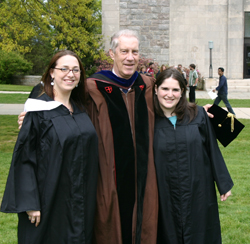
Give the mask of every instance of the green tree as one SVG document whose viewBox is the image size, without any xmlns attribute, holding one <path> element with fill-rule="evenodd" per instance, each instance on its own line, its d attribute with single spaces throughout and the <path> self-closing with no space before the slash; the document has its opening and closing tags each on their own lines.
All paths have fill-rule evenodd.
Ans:
<svg viewBox="0 0 250 244">
<path fill-rule="evenodd" d="M 73 51 L 78 54 L 80 58 L 81 58 L 88 75 L 95 72 L 94 60 L 100 58 L 102 59 L 106 57 L 102 49 L 101 20 L 101 0 L 72 0 L 68 1 L 62 0 L 58 0 L 56 1 L 48 1 L 48 12 L 51 13 L 51 18 L 50 22 L 54 29 L 53 33 L 52 44 L 58 50 L 65 49 L 69 49 Z"/>
<path fill-rule="evenodd" d="M 29 57 L 36 53 L 31 51 L 38 48 L 38 43 L 42 43 L 48 52 L 51 46 L 54 52 L 64 49 L 69 49 L 77 53 L 82 60 L 87 70 L 91 70 L 95 59 L 99 58 L 104 56 L 102 49 L 101 20 L 101 0 L 50 0 L 46 1 L 42 0 L 3 0 L 0 4 L 0 49 L 7 51 L 16 51 L 23 54 L 30 53 Z"/>
</svg>

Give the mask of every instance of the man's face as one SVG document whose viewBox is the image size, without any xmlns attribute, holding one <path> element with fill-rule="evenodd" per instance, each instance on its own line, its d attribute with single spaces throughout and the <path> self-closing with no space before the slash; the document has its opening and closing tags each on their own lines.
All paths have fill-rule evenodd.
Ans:
<svg viewBox="0 0 250 244">
<path fill-rule="evenodd" d="M 218 69 L 218 75 L 221 76 L 223 75 L 223 71 L 222 73 L 221 69 Z"/>
<path fill-rule="evenodd" d="M 189 67 L 191 71 L 194 70 L 190 65 Z"/>
<path fill-rule="evenodd" d="M 178 69 L 179 67 L 182 71 L 182 65 L 178 65 Z"/>
<path fill-rule="evenodd" d="M 110 55 L 111 57 L 114 61 L 114 71 L 117 76 L 125 79 L 129 79 L 134 74 L 137 69 L 138 64 L 139 60 L 139 45 L 138 40 L 134 37 L 121 36 L 117 39 L 119 43 L 114 54 L 112 50 L 110 50 Z"/>
</svg>

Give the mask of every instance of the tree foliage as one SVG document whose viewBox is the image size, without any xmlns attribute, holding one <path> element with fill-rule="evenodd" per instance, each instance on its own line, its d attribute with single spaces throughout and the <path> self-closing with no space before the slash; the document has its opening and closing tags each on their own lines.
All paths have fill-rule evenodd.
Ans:
<svg viewBox="0 0 250 244">
<path fill-rule="evenodd" d="M 31 42 L 32 50 L 24 55 L 24 57 L 27 61 L 28 60 L 33 63 L 33 68 L 29 71 L 29 75 L 43 75 L 54 53 L 54 49 L 49 40 L 45 40 L 41 38 L 39 39 L 32 39 Z"/>
<path fill-rule="evenodd" d="M 48 27 L 47 19 L 43 17 L 44 12 L 42 6 L 39 2 L 35 1 L 15 0 L 5 0 L 1 1 L 0 8 L 0 48 L 5 51 L 17 51 L 23 54 L 28 52 L 33 48 L 30 44 L 29 40 L 42 32 L 47 31 L 46 24 Z"/>
<path fill-rule="evenodd" d="M 0 49 L 8 52 L 12 51 L 16 51 L 22 54 L 32 53 L 32 49 L 38 49 L 37 43 L 40 43 L 50 50 L 51 47 L 54 52 L 64 49 L 68 49 L 76 52 L 83 61 L 85 67 L 90 69 L 94 59 L 98 58 L 102 55 L 101 16 L 101 0 L 14 0 L 4 0 L 0 2 Z"/>
<path fill-rule="evenodd" d="M 65 49 L 69 48 L 78 54 L 81 58 L 85 58 L 89 55 L 97 59 L 96 53 L 100 46 L 101 40 L 101 13 L 99 10 L 99 6 L 97 1 L 87 0 L 72 0 L 68 1 L 62 0 L 58 0 L 56 1 L 49 1 L 47 7 L 48 5 L 48 11 L 50 14 L 50 22 L 55 30 L 53 34 L 52 45 L 60 49 Z"/>
</svg>

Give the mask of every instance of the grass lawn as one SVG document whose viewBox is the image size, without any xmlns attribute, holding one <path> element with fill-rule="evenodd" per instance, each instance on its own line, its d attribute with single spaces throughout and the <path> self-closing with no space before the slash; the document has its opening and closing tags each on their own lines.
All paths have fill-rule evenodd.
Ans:
<svg viewBox="0 0 250 244">
<path fill-rule="evenodd" d="M 231 175 L 235 184 L 232 190 L 232 196 L 225 202 L 220 202 L 218 196 L 222 233 L 223 244 L 250 244 L 250 210 L 249 203 L 250 181 L 250 120 L 239 119 L 245 126 L 245 127 L 239 136 L 230 144 L 225 148 L 220 145 L 220 148 L 226 162 Z M 17 123 L 17 116 L 7 115 L 0 115 L 0 197 L 0 203 L 4 191 L 14 146 L 18 134 Z M 17 218 L 16 214 L 10 214 L 0 213 L 0 243 L 12 244 L 17 242 L 16 236 Z"/>
<path fill-rule="evenodd" d="M 16 139 L 18 134 L 17 121 L 17 115 L 9 115 L 5 116 L 1 115 L 0 118 L 0 156 L 1 154 L 0 161 L 0 203 L 2 200 L 2 198 L 5 187 L 6 182 L 11 160 L 13 150 Z M 12 244 L 17 243 L 17 214 L 8 214 L 0 213 L 0 243 L 5 243 Z"/>
<path fill-rule="evenodd" d="M 33 86 L 16 85 L 6 84 L 0 84 L 0 91 L 15 91 L 30 92 L 33 88 Z"/>
<path fill-rule="evenodd" d="M 250 99 L 229 99 L 229 101 L 233 109 L 235 106 L 235 108 L 239 107 L 237 108 L 249 108 L 250 106 Z M 203 106 L 207 104 L 213 104 L 213 100 L 209 99 L 196 99 L 196 103 L 201 106 Z M 219 105 L 219 106 L 224 107 L 225 107 L 225 105 L 222 100 Z"/>
<path fill-rule="evenodd" d="M 12 104 L 24 104 L 27 99 L 29 95 L 30 94 L 8 94 L 0 93 L 0 105 L 1 103 Z M 31 92 L 31 91 L 33 88 L 33 86 L 16 85 L 4 84 L 0 84 L 0 91 L 14 91 L 27 92 Z"/>
<path fill-rule="evenodd" d="M 29 95 L 30 94 L 1 94 L 0 92 L 0 105 L 1 103 L 14 104 L 24 104 L 27 99 Z M 237 108 L 235 107 L 245 108 L 250 107 L 250 99 L 231 99 L 230 102 L 231 106 Z M 196 101 L 198 105 L 202 106 L 206 104 L 211 104 L 214 102 L 210 99 L 197 99 L 197 101 Z M 218 106 L 225 107 L 224 103 L 222 101 Z M 1 87 L 0 85 L 0 89 L 1 91 Z"/>
<path fill-rule="evenodd" d="M 27 99 L 29 95 L 30 94 L 1 94 L 0 92 L 0 105 L 1 103 L 10 104 L 24 104 Z"/>
</svg>

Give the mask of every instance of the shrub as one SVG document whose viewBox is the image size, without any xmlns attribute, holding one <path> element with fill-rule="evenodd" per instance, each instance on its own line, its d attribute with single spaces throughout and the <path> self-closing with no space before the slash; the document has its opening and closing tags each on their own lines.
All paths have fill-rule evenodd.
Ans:
<svg viewBox="0 0 250 244">
<path fill-rule="evenodd" d="M 11 79 L 13 75 L 17 75 L 24 74 L 32 68 L 32 63 L 31 63 L 26 60 L 19 54 L 15 52 L 7 52 L 0 50 L 0 84 L 9 84 L 11 83 Z"/>
</svg>

